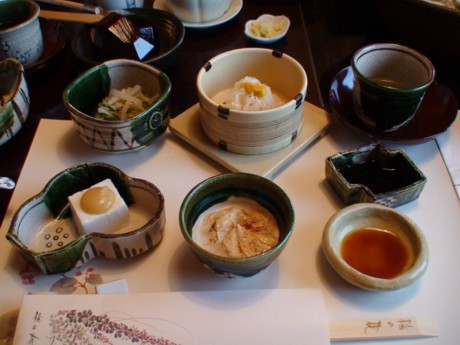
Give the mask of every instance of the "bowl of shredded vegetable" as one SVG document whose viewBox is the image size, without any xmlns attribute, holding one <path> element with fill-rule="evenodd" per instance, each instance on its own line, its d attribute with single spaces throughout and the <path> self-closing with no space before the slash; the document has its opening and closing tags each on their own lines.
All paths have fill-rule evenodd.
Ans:
<svg viewBox="0 0 460 345">
<path fill-rule="evenodd" d="M 154 67 L 138 61 L 126 59 L 116 59 L 107 61 L 88 70 L 71 82 L 63 92 L 63 101 L 69 113 L 82 140 L 89 145 L 99 150 L 114 153 L 128 152 L 141 149 L 147 146 L 164 133 L 170 120 L 170 110 L 169 101 L 171 89 L 171 83 L 167 75 Z"/>
</svg>

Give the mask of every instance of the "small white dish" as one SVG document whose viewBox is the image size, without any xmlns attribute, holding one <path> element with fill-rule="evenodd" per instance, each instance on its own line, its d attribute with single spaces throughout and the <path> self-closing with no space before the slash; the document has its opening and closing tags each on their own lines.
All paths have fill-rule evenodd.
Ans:
<svg viewBox="0 0 460 345">
<path fill-rule="evenodd" d="M 308 102 L 304 102 L 303 112 L 304 118 L 304 122 L 301 130 L 296 140 L 289 145 L 277 151 L 270 153 L 255 155 L 246 155 L 229 152 L 222 149 L 215 145 L 207 138 L 200 125 L 200 107 L 198 103 L 170 121 L 169 127 L 170 131 L 189 144 L 219 164 L 233 172 L 243 172 L 256 174 L 265 177 L 270 178 L 279 170 L 284 166 L 297 154 L 305 148 L 313 143 L 318 139 L 325 135 L 330 122 L 329 114 L 324 110 Z"/>
<path fill-rule="evenodd" d="M 290 22 L 289 18 L 283 15 L 278 16 L 274 16 L 269 14 L 265 14 L 260 16 L 256 19 L 247 21 L 245 25 L 245 35 L 249 38 L 259 43 L 266 44 L 274 43 L 282 38 L 286 35 L 288 30 L 290 26 Z M 272 31 L 268 36 L 263 32 L 267 30 Z"/>
<path fill-rule="evenodd" d="M 235 17 L 241 10 L 243 5 L 243 0 L 231 0 L 230 6 L 228 10 L 220 17 L 214 20 L 206 22 L 198 23 L 181 21 L 183 22 L 184 27 L 188 28 L 203 29 L 209 28 L 223 24 L 229 21 Z M 170 12 L 170 11 L 165 0 L 156 0 L 153 5 L 153 8 L 162 10 Z"/>
</svg>

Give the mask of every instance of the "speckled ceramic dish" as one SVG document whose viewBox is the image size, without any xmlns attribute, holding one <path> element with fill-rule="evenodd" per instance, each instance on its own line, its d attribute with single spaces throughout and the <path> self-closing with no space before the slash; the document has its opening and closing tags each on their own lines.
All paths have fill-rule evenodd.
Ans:
<svg viewBox="0 0 460 345">
<path fill-rule="evenodd" d="M 14 59 L 8 58 L 0 61 L 0 146 L 4 144 L 20 130 L 28 117 L 30 105 L 30 101 L 27 83 L 25 78 L 23 65 Z"/>
<path fill-rule="evenodd" d="M 367 290 L 396 290 L 411 285 L 421 277 L 427 268 L 429 259 L 429 252 L 425 237 L 417 225 L 405 215 L 391 208 L 385 206 L 367 203 L 360 203 L 343 208 L 332 216 L 325 225 L 322 240 L 322 247 L 327 260 L 342 278 L 354 285 Z M 345 240 L 351 233 L 369 228 L 374 232 L 396 239 L 404 253 L 399 260 L 394 260 L 397 252 L 394 245 L 390 246 L 382 246 L 382 238 L 372 238 L 367 243 L 367 247 L 373 246 L 374 250 L 370 256 L 368 250 L 355 250 L 354 252 L 361 252 L 370 264 L 359 267 L 349 260 L 345 260 Z M 391 267 L 398 265 L 402 268 L 393 274 L 383 273 L 382 268 L 392 263 Z M 373 275 L 361 272 L 372 268 Z M 374 274 L 374 272 L 380 272 L 381 274 Z M 385 274 L 389 275 L 383 278 Z"/>
<path fill-rule="evenodd" d="M 169 101 L 171 89 L 171 82 L 166 74 L 153 67 L 138 61 L 122 59 L 108 61 L 85 72 L 72 82 L 65 90 L 63 96 L 63 101 L 69 113 L 82 140 L 91 146 L 99 150 L 112 153 L 121 153 L 141 149 L 151 143 L 164 133 L 170 120 L 170 110 Z M 110 88 L 119 90 L 133 86 L 140 85 L 144 94 L 149 97 L 158 96 L 154 102 L 143 111 L 130 119 L 124 120 L 106 120 L 98 119 L 93 116 L 96 112 L 98 104 L 109 94 Z"/>
<path fill-rule="evenodd" d="M 182 233 L 186 241 L 201 263 L 207 268 L 219 275 L 232 278 L 253 276 L 270 265 L 281 253 L 285 247 L 292 233 L 294 224 L 294 211 L 290 199 L 281 188 L 271 181 L 260 176 L 246 173 L 228 173 L 212 177 L 200 183 L 191 190 L 184 199 L 180 209 L 179 220 Z M 279 241 L 274 247 L 258 255 L 242 258 L 234 258 L 213 254 L 196 243 L 193 238 L 193 226 L 201 214 L 214 205 L 227 200 L 231 197 L 242 197 L 254 200 L 270 212 L 276 219 L 280 232 Z"/>
<path fill-rule="evenodd" d="M 41 271 L 46 274 L 51 274 L 65 272 L 88 261 L 95 257 L 111 259 L 122 259 L 136 256 L 153 250 L 160 242 L 163 235 L 165 220 L 164 198 L 158 187 L 147 181 L 130 177 L 114 166 L 102 163 L 86 163 L 75 166 L 63 171 L 51 179 L 41 192 L 25 202 L 17 211 L 14 216 L 6 236 L 9 241 L 16 247 Z M 77 230 L 67 198 L 74 193 L 90 187 L 107 178 L 111 179 L 121 196 L 127 204 L 131 218 L 131 224 L 111 233 L 87 232 L 83 234 Z"/>
<path fill-rule="evenodd" d="M 407 203 L 418 198 L 426 183 L 426 177 L 402 150 L 390 150 L 379 144 L 372 144 L 363 147 L 342 152 L 327 158 L 325 172 L 327 180 L 343 201 L 347 204 L 363 202 L 370 202 L 393 207 Z"/>
</svg>

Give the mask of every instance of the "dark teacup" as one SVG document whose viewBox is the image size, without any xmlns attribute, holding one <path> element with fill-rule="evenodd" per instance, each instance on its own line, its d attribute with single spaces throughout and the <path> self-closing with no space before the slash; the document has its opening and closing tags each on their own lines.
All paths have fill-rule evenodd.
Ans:
<svg viewBox="0 0 460 345">
<path fill-rule="evenodd" d="M 429 85 L 433 82 L 435 74 L 434 68 L 430 60 L 420 53 L 410 48 L 396 44 L 383 43 L 381 44 L 373 44 L 362 48 L 355 53 L 352 59 L 352 68 L 354 76 L 354 85 L 353 94 L 354 108 L 357 115 L 366 125 L 375 130 L 384 131 L 394 131 L 409 121 L 415 114 Z"/>
</svg>

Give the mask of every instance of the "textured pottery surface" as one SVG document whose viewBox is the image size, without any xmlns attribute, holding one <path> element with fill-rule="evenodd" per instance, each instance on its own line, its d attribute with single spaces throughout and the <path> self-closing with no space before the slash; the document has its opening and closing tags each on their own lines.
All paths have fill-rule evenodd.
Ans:
<svg viewBox="0 0 460 345">
<path fill-rule="evenodd" d="M 8 58 L 4 60 L 0 60 L 0 146 L 4 144 L 20 130 L 25 122 L 29 114 L 30 102 L 28 88 L 24 73 L 24 67 L 17 60 Z"/>
<path fill-rule="evenodd" d="M 302 127 L 303 121 L 303 107 L 307 89 L 308 80 L 304 69 L 296 60 L 286 54 L 263 48 L 241 48 L 222 53 L 208 61 L 199 71 L 196 82 L 200 107 L 200 122 L 204 132 L 210 141 L 222 149 L 231 152 L 241 154 L 262 154 L 276 151 L 287 146 L 295 140 Z M 225 90 L 230 90 L 236 82 L 248 76 L 255 78 L 270 87 L 272 91 L 287 102 L 271 109 L 256 111 L 230 109 L 217 103 L 214 99 L 216 94 Z"/>
<path fill-rule="evenodd" d="M 427 180 L 425 176 L 407 155 L 403 150 L 391 150 L 386 148 L 380 144 L 372 144 L 360 148 L 342 152 L 327 158 L 326 163 L 325 173 L 327 180 L 345 204 L 350 204 L 364 202 L 370 202 L 391 207 L 395 207 L 417 199 L 425 186 Z M 351 167 L 357 167 L 366 163 L 372 163 L 380 169 L 391 173 L 392 174 L 384 179 L 375 178 L 372 182 L 374 188 L 384 191 L 376 193 L 370 188 L 370 184 L 356 183 L 352 183 L 343 174 L 343 169 Z M 399 181 L 398 187 L 393 189 L 395 185 L 391 184 L 386 184 L 388 178 L 392 181 Z"/>
<path fill-rule="evenodd" d="M 16 247 L 41 271 L 46 274 L 51 274 L 65 272 L 86 262 L 96 257 L 111 259 L 120 259 L 132 257 L 151 251 L 160 243 L 163 235 L 165 220 L 164 199 L 159 189 L 148 181 L 129 177 L 116 167 L 102 163 L 85 163 L 65 170 L 52 178 L 41 192 L 24 203 L 16 212 L 6 236 L 9 241 Z M 67 197 L 78 191 L 88 188 L 107 178 L 111 179 L 121 196 L 129 207 L 133 224 L 143 224 L 137 228 L 124 232 L 117 232 L 105 234 L 96 232 L 81 234 L 77 231 L 68 204 Z"/>
<path fill-rule="evenodd" d="M 396 290 L 410 285 L 417 281 L 424 273 L 428 265 L 429 257 L 429 249 L 424 235 L 420 228 L 409 218 L 400 212 L 385 206 L 367 203 L 360 203 L 343 208 L 331 217 L 325 225 L 322 238 L 322 247 L 327 260 L 340 276 L 351 284 L 367 290 Z M 403 239 L 405 243 L 409 246 L 412 253 L 412 262 L 406 270 L 394 278 L 386 279 L 373 277 L 362 273 L 349 265 L 341 256 L 341 244 L 344 236 L 353 230 L 362 228 L 373 228 L 382 229 L 393 232 Z"/>
<path fill-rule="evenodd" d="M 79 134 L 83 141 L 93 147 L 102 151 L 116 153 L 138 150 L 148 145 L 163 134 L 166 129 L 170 119 L 170 110 L 169 101 L 171 89 L 171 83 L 166 74 L 146 64 L 131 60 L 120 59 L 106 62 L 87 71 L 71 83 L 64 92 L 63 99 Z M 143 112 L 126 121 L 113 121 L 97 119 L 91 115 L 95 113 L 98 104 L 109 92 L 111 88 L 120 90 L 126 87 L 131 87 L 136 85 L 141 85 L 144 94 L 152 96 L 159 92 L 160 97 Z"/>
<path fill-rule="evenodd" d="M 289 198 L 281 188 L 271 181 L 260 176 L 246 173 L 229 173 L 215 176 L 203 181 L 192 189 L 184 199 L 180 209 L 179 221 L 182 233 L 186 241 L 199 260 L 205 267 L 219 275 L 231 278 L 253 276 L 269 266 L 279 256 L 286 245 L 292 233 L 294 224 L 294 210 Z M 233 196 L 243 197 L 255 200 L 274 215 L 280 229 L 280 238 L 278 244 L 266 252 L 259 255 L 245 258 L 232 258 L 215 255 L 205 250 L 195 243 L 192 238 L 192 228 L 199 215 L 212 206 L 228 199 Z"/>
<path fill-rule="evenodd" d="M 9 58 L 14 58 L 24 65 L 27 65 L 37 61 L 41 57 L 44 48 L 43 37 L 39 21 L 40 6 L 34 1 L 22 0 L 4 0 L 0 2 L 0 23 L 4 24 L 0 26 L 0 59 Z M 7 25 L 2 23 L 10 23 Z"/>
<path fill-rule="evenodd" d="M 185 33 L 185 29 L 183 23 L 175 16 L 169 12 L 150 8 L 130 8 L 126 10 L 126 15 L 133 24 L 140 26 L 150 25 L 156 28 L 156 32 L 157 44 L 154 50 L 145 57 L 142 61 L 161 70 L 165 69 L 175 62 L 181 50 L 184 41 Z M 72 39 L 71 45 L 73 53 L 82 61 L 91 66 L 97 65 L 111 59 L 119 58 L 123 58 L 122 51 L 118 50 L 115 51 L 98 53 L 96 48 L 90 38 L 90 26 L 85 26 L 76 32 Z"/>
</svg>

